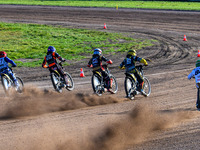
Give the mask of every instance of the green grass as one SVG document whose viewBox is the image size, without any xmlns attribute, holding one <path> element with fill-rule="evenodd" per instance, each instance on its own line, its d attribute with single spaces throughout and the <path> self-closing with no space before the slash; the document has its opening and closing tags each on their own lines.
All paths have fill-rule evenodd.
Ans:
<svg viewBox="0 0 200 150">
<path fill-rule="evenodd" d="M 47 51 L 48 46 L 54 46 L 59 54 L 63 57 L 69 60 L 80 60 L 89 57 L 93 53 L 93 49 L 97 47 L 103 49 L 104 54 L 109 53 L 113 53 L 126 51 L 131 48 L 133 48 L 137 50 L 147 46 L 152 46 L 153 40 L 134 39 L 122 34 L 115 33 L 111 33 L 104 31 L 98 31 L 82 29 L 74 29 L 66 28 L 59 26 L 54 26 L 31 24 L 3 23 L 0 23 L 0 38 L 1 36 L 0 45 L 0 50 L 4 50 L 8 53 L 8 57 L 14 60 L 20 66 L 33 67 L 40 66 Z"/>
<path fill-rule="evenodd" d="M 200 10 L 200 3 L 198 2 L 176 2 L 156 1 L 102 1 L 98 0 L 94 1 L 94 0 L 91 1 L 77 0 L 78 1 L 74 0 L 70 1 L 66 0 L 0 0 L 0 4 L 15 4 L 34 5 L 45 5 L 64 6 L 71 6 L 90 7 L 111 7 L 116 8 L 117 5 L 119 9 L 122 8 L 135 8 L 154 9 L 162 9 L 181 10 Z"/>
</svg>

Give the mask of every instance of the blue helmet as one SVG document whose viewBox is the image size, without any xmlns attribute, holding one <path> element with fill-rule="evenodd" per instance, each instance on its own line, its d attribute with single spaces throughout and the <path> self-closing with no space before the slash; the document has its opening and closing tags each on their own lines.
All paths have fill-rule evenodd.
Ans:
<svg viewBox="0 0 200 150">
<path fill-rule="evenodd" d="M 97 48 L 95 50 L 94 48 L 94 53 L 92 54 L 96 55 L 94 54 L 101 55 L 102 51 L 101 49 Z"/>
<path fill-rule="evenodd" d="M 55 47 L 51 46 L 48 47 L 48 52 L 56 52 L 56 51 Z"/>
</svg>

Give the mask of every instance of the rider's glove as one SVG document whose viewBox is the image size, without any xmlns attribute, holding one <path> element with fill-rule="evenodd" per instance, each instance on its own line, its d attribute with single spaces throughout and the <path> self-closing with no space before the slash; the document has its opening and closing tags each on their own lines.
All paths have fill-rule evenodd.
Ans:
<svg viewBox="0 0 200 150">
<path fill-rule="evenodd" d="M 67 60 L 63 58 L 62 57 L 62 62 L 65 62 Z"/>
<path fill-rule="evenodd" d="M 119 69 L 125 69 L 124 65 L 123 67 L 119 66 Z"/>
<path fill-rule="evenodd" d="M 88 64 L 87 67 L 91 67 L 90 68 L 94 66 Z"/>
<path fill-rule="evenodd" d="M 111 64 L 114 63 L 110 60 L 106 62 L 109 64 Z"/>
<path fill-rule="evenodd" d="M 41 66 L 44 68 L 48 68 L 48 66 L 44 65 Z"/>
</svg>

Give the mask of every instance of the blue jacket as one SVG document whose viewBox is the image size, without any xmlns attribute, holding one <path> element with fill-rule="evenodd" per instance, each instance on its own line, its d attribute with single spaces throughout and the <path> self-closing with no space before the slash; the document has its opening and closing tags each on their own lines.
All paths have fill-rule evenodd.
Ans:
<svg viewBox="0 0 200 150">
<path fill-rule="evenodd" d="M 7 57 L 3 57 L 1 58 L 0 59 L 0 70 L 6 68 L 7 68 L 9 67 L 8 63 L 9 63 L 13 66 L 11 67 L 15 67 L 18 66 L 14 63 L 15 62 Z"/>
</svg>

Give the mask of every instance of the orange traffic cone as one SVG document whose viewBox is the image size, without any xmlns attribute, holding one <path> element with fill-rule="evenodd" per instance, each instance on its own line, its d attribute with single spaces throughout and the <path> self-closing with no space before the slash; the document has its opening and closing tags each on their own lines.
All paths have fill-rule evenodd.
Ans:
<svg viewBox="0 0 200 150">
<path fill-rule="evenodd" d="M 80 77 L 85 77 L 84 73 L 82 68 L 81 67 Z"/>
<path fill-rule="evenodd" d="M 104 25 L 104 29 L 107 29 L 106 24 L 105 22 Z"/>
<path fill-rule="evenodd" d="M 184 35 L 183 41 L 187 41 L 186 35 Z"/>
<path fill-rule="evenodd" d="M 198 50 L 198 54 L 197 57 L 200 57 L 200 50 Z"/>
</svg>

